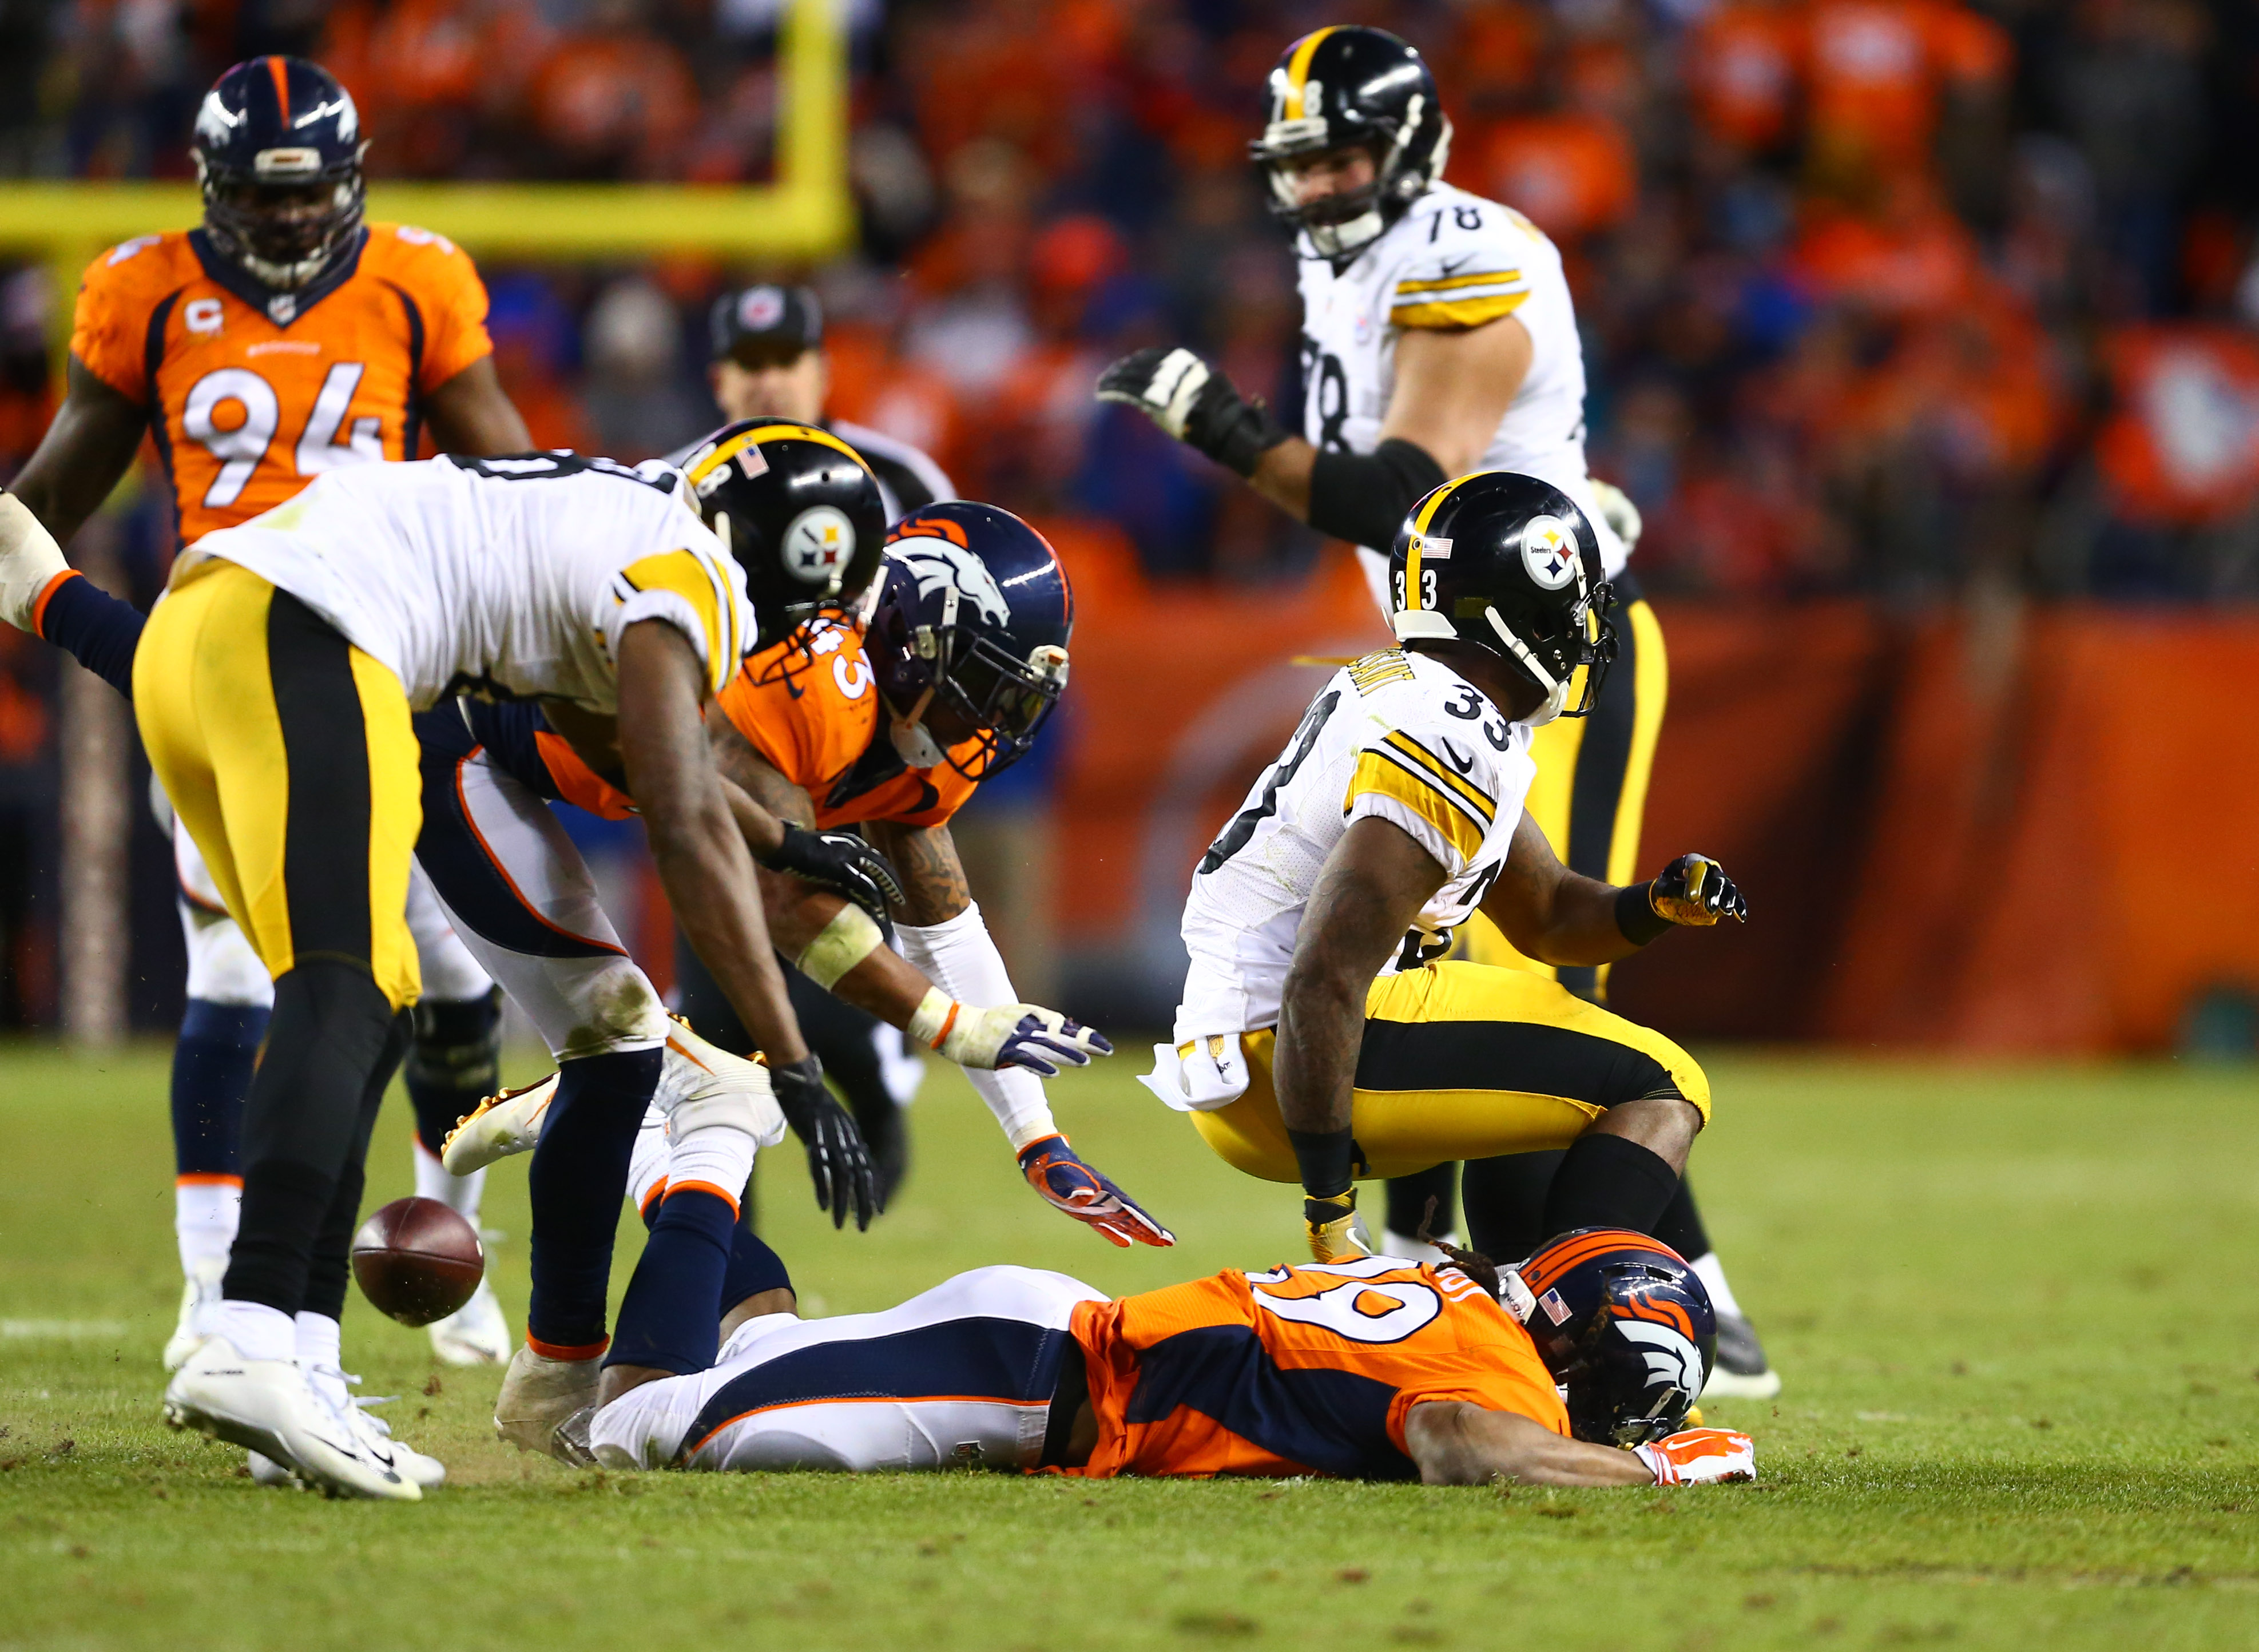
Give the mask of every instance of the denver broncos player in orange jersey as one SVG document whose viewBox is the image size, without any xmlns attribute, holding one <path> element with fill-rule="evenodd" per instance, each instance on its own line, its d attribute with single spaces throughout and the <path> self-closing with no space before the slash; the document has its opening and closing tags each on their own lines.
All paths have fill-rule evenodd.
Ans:
<svg viewBox="0 0 2259 1652">
<path fill-rule="evenodd" d="M 711 1370 L 633 1386 L 597 1410 L 588 1426 L 595 1459 L 616 1468 L 1055 1470 L 1091 1478 L 1324 1475 L 1442 1484 L 1656 1485 L 1754 1478 L 1754 1447 L 1746 1434 L 1682 1427 L 1714 1355 L 1715 1318 L 1700 1280 L 1676 1254 L 1628 1230 L 1578 1230 L 1502 1274 L 1483 1257 L 1457 1250 L 1445 1264 L 1383 1257 L 1236 1271 L 1115 1300 L 1060 1273 L 1001 1265 L 964 1273 L 890 1311 L 810 1321 L 744 1302 L 723 1320 L 726 1339 Z"/>
<path fill-rule="evenodd" d="M 443 452 L 486 456 L 525 451 L 532 442 L 493 369 L 483 286 L 468 258 L 443 238 L 406 225 L 364 223 L 363 144 L 352 97 L 331 75 L 304 60 L 267 56 L 231 68 L 203 99 L 191 142 L 205 204 L 201 228 L 138 237 L 104 253 L 88 268 L 78 301 L 64 405 L 12 489 L 58 541 L 67 543 L 121 478 L 146 434 L 171 483 L 182 544 L 252 519 L 338 466 L 415 458 L 425 429 Z M 224 908 L 193 843 L 175 828 L 189 996 L 174 1066 L 176 1221 L 186 1285 L 179 1328 L 165 1350 L 169 1369 L 194 1351 L 198 1312 L 216 1300 L 237 1224 L 242 1104 L 273 997 L 267 974 Z M 435 1156 L 447 1127 L 496 1085 L 499 1000 L 419 879 L 410 898 L 424 986 L 407 1076 L 418 1115 L 417 1190 L 477 1217 L 478 1184 L 445 1177 Z M 488 1286 L 467 1310 L 431 1328 L 439 1356 L 457 1364 L 508 1357 L 511 1339 Z M 58 642 L 78 590 L 36 618 Z"/>
</svg>

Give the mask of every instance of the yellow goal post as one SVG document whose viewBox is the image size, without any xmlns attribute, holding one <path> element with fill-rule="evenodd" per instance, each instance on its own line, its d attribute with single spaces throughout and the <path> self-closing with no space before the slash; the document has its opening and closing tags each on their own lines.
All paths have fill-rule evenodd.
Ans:
<svg viewBox="0 0 2259 1652">
<path fill-rule="evenodd" d="M 774 182 L 759 186 L 440 183 L 378 181 L 370 189 L 371 217 L 412 224 L 446 237 L 474 253 L 557 262 L 684 255 L 809 264 L 847 249 L 855 224 L 848 178 L 848 61 L 842 0 L 787 0 L 777 48 L 780 109 Z M 121 701 L 89 673 L 65 672 L 60 693 L 61 921 L 58 926 L 64 1032 L 76 1043 L 110 1045 L 126 1032 L 130 814 L 131 716 Z M 39 260 L 51 274 L 51 360 L 60 399 L 78 283 L 84 268 L 106 246 L 199 221 L 202 203 L 192 183 L 0 180 L 0 257 Z M 73 556 L 96 581 L 117 588 L 115 560 L 99 520 L 73 542 Z"/>
<path fill-rule="evenodd" d="M 447 237 L 476 255 L 499 254 L 565 260 L 689 254 L 812 262 L 845 249 L 855 224 L 848 178 L 848 46 L 839 0 L 788 0 L 777 45 L 780 115 L 773 182 L 754 186 L 652 184 L 470 184 L 379 181 L 369 190 L 371 217 L 409 223 Z M 58 385 L 81 272 L 103 247 L 140 235 L 195 224 L 202 214 L 199 196 L 188 182 L 0 181 L 0 254 L 32 254 L 46 263 L 52 281 L 51 320 Z"/>
</svg>

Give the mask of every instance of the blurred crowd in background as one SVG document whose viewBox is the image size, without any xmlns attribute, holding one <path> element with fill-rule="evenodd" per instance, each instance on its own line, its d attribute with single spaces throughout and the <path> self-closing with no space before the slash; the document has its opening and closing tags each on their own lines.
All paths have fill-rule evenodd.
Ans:
<svg viewBox="0 0 2259 1652">
<path fill-rule="evenodd" d="M 1090 390 L 1108 360 L 1150 342 L 1187 342 L 1284 410 L 1299 406 L 1295 262 L 1245 157 L 1268 68 L 1293 38 L 1329 21 L 1379 24 L 1428 53 L 1455 125 L 1450 180 L 1522 210 L 1563 246 L 1585 335 L 1593 469 L 1626 488 L 1647 516 L 1640 576 L 1656 595 L 1742 602 L 1857 593 L 1901 605 L 1989 593 L 2155 602 L 2248 599 L 2259 577 L 2259 0 L 839 0 L 852 39 L 856 252 L 817 271 L 754 271 L 689 259 L 636 267 L 486 263 L 500 367 L 538 440 L 633 459 L 665 452 L 714 422 L 702 374 L 711 296 L 748 274 L 806 276 L 826 302 L 835 413 L 927 447 L 968 495 L 1122 535 L 1151 580 L 1211 582 L 1219 598 L 1305 575 L 1322 548 L 1222 471 Z M 773 0 L 0 0 L 0 176 L 179 177 L 201 91 L 227 63 L 268 50 L 316 56 L 344 78 L 362 107 L 374 178 L 759 181 L 769 175 L 778 112 Z M 48 417 L 50 290 L 37 267 L 0 268 L 0 478 L 28 455 Z M 0 630 L 0 858 L 9 856 L 11 755 L 40 749 L 53 662 Z M 167 524 L 148 507 L 129 563 L 161 566 Z"/>
<path fill-rule="evenodd" d="M 1264 74 L 1287 40 L 1329 20 L 1379 23 L 1424 48 L 1456 123 L 1450 178 L 1526 211 L 1565 249 L 1586 340 L 1593 465 L 1635 497 L 1652 524 L 1641 564 L 1650 590 L 1748 598 L 1853 590 L 1915 599 L 1989 580 L 2051 595 L 2202 601 L 2259 588 L 2259 4 L 2241 0 L 1402 0 L 1334 7 L 1283 0 L 842 0 L 855 46 L 853 171 L 862 223 L 859 253 L 814 274 L 830 303 L 839 413 L 927 445 L 968 491 L 1023 510 L 1117 523 L 1153 578 L 1293 578 L 1317 548 L 1203 460 L 1087 394 L 1104 361 L 1142 343 L 1178 338 L 1212 352 L 1241 384 L 1290 408 L 1299 396 L 1293 260 L 1244 159 Z M 757 180 L 768 174 L 777 109 L 773 0 L 0 0 L 0 174 L 179 176 L 196 100 L 219 68 L 259 50 L 316 55 L 346 79 L 363 107 L 376 177 Z M 710 418 L 700 376 L 704 303 L 737 271 L 691 261 L 640 269 L 488 267 L 502 370 L 542 440 L 631 456 L 666 451 Z M 25 274 L 0 304 L 11 402 L 0 416 L 0 472 L 37 436 L 44 290 Z"/>
</svg>

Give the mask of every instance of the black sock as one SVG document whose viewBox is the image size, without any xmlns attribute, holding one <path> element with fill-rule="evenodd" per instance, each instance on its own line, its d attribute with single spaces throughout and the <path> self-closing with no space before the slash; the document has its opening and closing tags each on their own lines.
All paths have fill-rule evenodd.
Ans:
<svg viewBox="0 0 2259 1652">
<path fill-rule="evenodd" d="M 605 1365 L 629 1364 L 684 1374 L 708 1370 L 716 1358 L 725 1279 L 732 1252 L 738 1214 L 727 1200 L 700 1186 L 669 1190 L 649 1223 L 649 1237 L 625 1293 L 617 1328 Z"/>
<path fill-rule="evenodd" d="M 1651 1235 L 1674 1250 L 1690 1263 L 1709 1253 L 1713 1248 L 1687 1178 L 1682 1177 L 1673 1197 L 1658 1219 Z"/>
<path fill-rule="evenodd" d="M 1386 1184 L 1386 1225 L 1387 1231 L 1409 1238 L 1417 1236 L 1424 1222 L 1435 1236 L 1447 1236 L 1457 1231 L 1458 1196 L 1458 1165 L 1454 1162 L 1448 1162 L 1413 1174 L 1389 1179 Z M 1432 1218 L 1426 1214 L 1429 1199 L 1436 1200 Z"/>
<path fill-rule="evenodd" d="M 531 1288 L 528 1314 L 529 1338 L 544 1348 L 593 1350 L 605 1342 L 607 1295 L 615 1233 L 637 1135 L 662 1070 L 662 1049 L 581 1057 L 560 1064 L 559 1088 L 529 1170 Z"/>
<path fill-rule="evenodd" d="M 410 1040 L 409 1016 L 398 1017 L 385 1054 L 364 1093 L 356 1134 L 317 1235 L 310 1265 L 303 1310 L 340 1320 L 348 1288 L 351 1239 L 359 1224 L 368 1144 L 382 1100 Z"/>
<path fill-rule="evenodd" d="M 1551 1150 L 1501 1156 L 1465 1164 L 1461 1176 L 1461 1197 L 1466 1217 L 1468 1247 L 1503 1264 L 1531 1255 L 1547 1235 L 1542 1226 L 1547 1194 L 1565 1152 Z"/>
<path fill-rule="evenodd" d="M 1545 1202 L 1543 1225 L 1547 1238 L 1586 1227 L 1626 1228 L 1650 1235 L 1679 1182 L 1678 1175 L 1654 1151 L 1625 1137 L 1590 1130 L 1571 1144 L 1554 1178 Z"/>
<path fill-rule="evenodd" d="M 299 965 L 278 979 L 266 1050 L 246 1098 L 243 1126 L 244 1205 L 223 1291 L 227 1300 L 259 1302 L 293 1315 L 303 1307 L 313 1251 L 361 1126 L 361 1104 L 370 1080 L 387 1059 L 397 1016 L 365 968 L 321 960 Z"/>
<path fill-rule="evenodd" d="M 449 1131 L 483 1099 L 498 1092 L 501 1044 L 501 993 L 498 986 L 476 999 L 420 1002 L 414 1008 L 414 1043 L 403 1075 L 415 1112 L 417 1138 L 428 1152 L 438 1157 Z"/>
</svg>

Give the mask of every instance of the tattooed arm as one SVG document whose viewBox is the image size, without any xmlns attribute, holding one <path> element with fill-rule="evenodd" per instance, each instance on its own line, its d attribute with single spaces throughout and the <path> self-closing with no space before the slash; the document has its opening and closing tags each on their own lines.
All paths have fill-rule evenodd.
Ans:
<svg viewBox="0 0 2259 1652">
<path fill-rule="evenodd" d="M 947 826 L 914 827 L 889 822 L 871 822 L 863 826 L 864 835 L 897 867 L 907 898 L 896 913 L 900 922 L 922 928 L 938 924 L 959 915 L 973 904 L 964 870 Z"/>
</svg>

